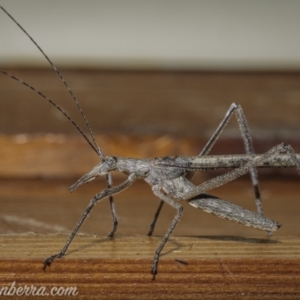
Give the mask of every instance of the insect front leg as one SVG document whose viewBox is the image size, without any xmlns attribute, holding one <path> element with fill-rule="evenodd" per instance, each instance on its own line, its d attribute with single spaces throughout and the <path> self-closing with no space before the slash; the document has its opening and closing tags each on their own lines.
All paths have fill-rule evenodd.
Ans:
<svg viewBox="0 0 300 300">
<path fill-rule="evenodd" d="M 161 192 L 161 185 L 157 185 L 152 187 L 152 189 L 155 195 L 161 199 L 161 201 L 163 201 L 167 203 L 173 207 L 177 210 L 177 213 L 174 218 L 170 226 L 161 243 L 155 252 L 153 263 L 151 268 L 151 272 L 153 276 L 153 279 L 155 279 L 155 275 L 157 274 L 158 265 L 160 254 L 164 246 L 168 240 L 173 231 L 181 217 L 183 213 L 183 207 L 179 204 L 167 196 L 165 193 Z"/>
<path fill-rule="evenodd" d="M 215 131 L 209 140 L 204 147 L 199 156 L 208 155 L 211 150 L 226 126 L 234 112 L 238 123 L 241 134 L 244 144 L 246 154 L 254 154 L 254 148 L 246 118 L 240 105 L 232 103 L 226 113 L 224 117 Z M 252 185 L 254 190 L 255 198 L 257 209 L 259 214 L 263 215 L 263 211 L 261 198 L 259 189 L 258 178 L 258 174 L 256 168 L 253 168 L 249 170 L 251 177 Z M 151 236 L 154 230 L 156 222 L 158 218 L 164 203 L 165 202 L 161 201 L 152 221 L 147 235 Z M 193 178 L 194 172 L 190 172 L 185 176 L 189 179 Z"/>
<path fill-rule="evenodd" d="M 117 193 L 125 189 L 131 185 L 136 179 L 138 177 L 134 174 L 131 174 L 128 178 L 128 179 L 118 186 L 114 187 L 108 188 L 97 194 L 94 197 L 90 202 L 85 211 L 76 225 L 67 241 L 65 245 L 59 253 L 51 256 L 45 259 L 44 263 L 44 269 L 48 266 L 50 266 L 53 260 L 60 257 L 64 256 L 68 248 L 75 236 L 81 226 L 93 208 L 96 203 L 99 202 L 105 198 Z"/>
</svg>

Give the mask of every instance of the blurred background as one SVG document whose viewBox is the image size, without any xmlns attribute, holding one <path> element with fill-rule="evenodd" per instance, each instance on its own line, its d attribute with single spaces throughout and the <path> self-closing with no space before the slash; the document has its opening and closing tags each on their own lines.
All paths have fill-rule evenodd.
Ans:
<svg viewBox="0 0 300 300">
<path fill-rule="evenodd" d="M 206 0 L 194 1 L 140 1 L 136 0 L 120 1 L 55 1 L 54 2 L 31 0 L 25 2 L 2 0 L 1 4 L 25 27 L 58 65 L 73 68 L 79 67 L 127 69 L 194 70 L 298 70 L 300 66 L 300 42 L 298 38 L 298 29 L 300 25 L 299 15 L 300 1 L 259 0 L 249 1 L 223 0 L 210 1 Z M 7 17 L 1 15 L 1 34 L 2 38 L 0 59 L 1 65 L 31 66 L 46 66 L 45 61 L 35 48 Z"/>
<path fill-rule="evenodd" d="M 300 26 L 300 2 L 290 0 L 238 1 L 232 0 L 200 1 L 91 1 L 25 1 L 1 0 L 0 4 L 27 30 L 60 70 L 79 101 L 105 154 L 136 157 L 172 155 L 197 155 L 222 119 L 233 101 L 242 105 L 249 124 L 256 152 L 261 153 L 283 141 L 290 143 L 299 153 L 300 147 L 300 40 L 298 34 Z M 66 217 L 64 208 L 59 207 L 71 201 L 60 188 L 49 188 L 42 179 L 47 179 L 50 185 L 61 186 L 61 182 L 71 183 L 92 168 L 99 160 L 84 140 L 61 114 L 34 92 L 8 77 L 0 75 L 0 170 L 3 211 L 2 216 L 2 232 L 36 231 L 51 230 L 46 225 L 53 223 L 53 214 L 58 217 L 57 222 L 70 229 L 87 203 L 78 201 L 78 215 Z M 44 93 L 67 111 L 83 129 L 84 124 L 66 89 L 45 59 L 32 43 L 4 12 L 0 10 L 0 67 L 27 82 Z M 234 115 L 213 150 L 213 154 L 231 154 L 245 152 Z M 286 184 L 298 184 L 295 170 L 270 170 L 260 173 L 276 189 L 282 181 Z M 229 185 L 222 192 L 228 199 L 239 198 L 241 204 L 255 210 L 249 177 L 245 177 L 245 187 L 240 188 L 245 197 L 237 197 L 236 190 Z M 282 195 L 282 190 L 272 192 L 266 187 L 263 194 L 267 198 L 271 198 L 267 206 L 275 203 L 274 195 Z M 228 233 L 227 225 L 221 225 L 217 222 L 211 233 Z M 44 230 L 33 226 L 26 218 L 32 218 L 46 224 Z M 50 202 L 40 200 L 45 194 L 59 200 L 54 209 Z M 200 173 L 196 179 L 200 181 L 216 175 L 214 173 Z M 285 216 L 289 220 L 299 202 L 295 201 Z M 244 232 L 243 227 L 233 224 L 234 233 Z M 282 197 L 278 202 L 278 220 L 282 213 Z M 98 191 L 100 186 L 91 184 L 91 191 Z M 166 216 L 167 225 L 174 213 L 171 208 L 170 217 Z M 291 221 L 288 233 L 295 233 Z M 295 197 L 295 189 L 290 187 L 284 192 L 291 191 Z M 28 211 L 22 208 L 25 200 L 28 205 Z M 110 218 L 109 210 L 105 215 Z"/>
</svg>

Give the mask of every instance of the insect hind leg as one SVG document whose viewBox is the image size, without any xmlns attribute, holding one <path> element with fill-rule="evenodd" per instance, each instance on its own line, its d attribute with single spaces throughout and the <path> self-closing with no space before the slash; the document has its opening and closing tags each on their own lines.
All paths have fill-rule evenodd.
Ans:
<svg viewBox="0 0 300 300">
<path fill-rule="evenodd" d="M 190 205 L 210 213 L 214 214 L 219 217 L 224 218 L 263 230 L 265 230 L 269 233 L 278 229 L 281 225 L 278 223 L 269 219 L 262 215 L 254 213 L 234 204 L 211 195 L 205 193 L 208 191 L 232 181 L 247 173 L 250 169 L 255 167 L 266 159 L 280 155 L 287 152 L 300 176 L 300 162 L 291 146 L 284 143 L 281 143 L 262 155 L 258 158 L 254 158 L 245 164 L 238 168 L 219 176 L 205 182 L 186 194 L 185 196 Z"/>
<path fill-rule="evenodd" d="M 255 154 L 252 139 L 250 133 L 249 127 L 245 116 L 241 106 L 235 103 L 232 103 L 229 108 L 224 117 L 210 139 L 204 147 L 199 156 L 208 155 L 215 143 L 218 139 L 229 121 L 234 112 L 234 114 L 238 123 L 240 132 L 242 137 L 246 154 Z M 259 214 L 263 215 L 262 202 L 259 187 L 257 168 L 253 168 L 249 170 L 254 191 L 255 199 L 257 210 Z M 193 176 L 193 172 L 190 176 L 188 174 L 189 179 Z"/>
<path fill-rule="evenodd" d="M 246 118 L 240 105 L 232 103 L 215 131 L 198 156 L 208 155 L 211 150 L 223 131 L 230 119 L 233 114 L 235 114 L 239 127 L 243 141 L 246 154 L 254 154 L 254 149 L 252 140 Z M 263 214 L 262 202 L 259 187 L 258 174 L 256 168 L 251 168 L 253 169 L 249 170 L 254 191 L 257 210 L 260 215 L 264 215 Z M 147 235 L 151 236 L 153 232 L 158 218 L 164 203 L 165 202 L 161 201 L 157 209 L 151 224 Z M 189 179 L 192 179 L 194 172 L 190 172 L 185 176 Z"/>
<path fill-rule="evenodd" d="M 299 174 L 300 174 L 300 160 L 298 160 L 296 154 L 291 146 L 284 143 L 278 145 L 271 148 L 270 150 L 263 154 L 253 158 L 246 163 L 239 167 L 231 171 L 225 173 L 209 180 L 195 187 L 194 189 L 187 192 L 183 195 L 182 200 L 189 200 L 198 195 L 201 194 L 230 182 L 244 175 L 249 172 L 249 170 L 261 164 L 265 161 L 273 157 L 274 158 L 283 153 L 287 153 L 290 157 L 293 163 Z"/>
</svg>

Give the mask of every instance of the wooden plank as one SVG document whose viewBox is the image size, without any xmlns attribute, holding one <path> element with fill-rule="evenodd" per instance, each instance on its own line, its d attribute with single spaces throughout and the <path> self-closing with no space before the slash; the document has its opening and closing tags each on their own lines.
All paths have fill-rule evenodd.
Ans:
<svg viewBox="0 0 300 300">
<path fill-rule="evenodd" d="M 96 180 L 80 187 L 73 193 L 68 192 L 68 188 L 75 180 L 0 180 L 0 201 L 1 205 L 0 222 L 0 234 L 33 232 L 40 233 L 68 233 L 72 230 L 93 196 L 105 187 L 104 180 Z M 299 180 L 292 180 L 288 177 L 281 177 L 271 180 L 261 179 L 260 186 L 266 216 L 284 225 L 273 235 L 296 236 L 300 235 L 299 220 L 300 203 L 299 198 Z M 116 208 L 119 219 L 119 227 L 117 233 L 125 235 L 146 235 L 159 201 L 153 194 L 150 187 L 143 180 L 138 180 L 131 187 L 115 197 Z M 265 233 L 206 213 L 189 205 L 183 200 L 184 213 L 173 234 L 181 236 L 201 236 L 205 235 L 216 236 L 227 235 L 248 237 L 256 235 L 264 238 Z M 256 211 L 254 196 L 249 177 L 245 175 L 245 178 L 215 189 L 212 193 L 217 196 L 253 211 Z M 100 235 L 105 235 L 111 230 L 112 222 L 108 201 L 106 199 L 97 204 L 80 230 L 80 233 Z M 158 221 L 154 234 L 158 236 L 163 236 L 170 225 L 175 215 L 175 209 L 165 204 Z M 120 180 L 115 180 L 114 185 L 120 184 Z"/>
<path fill-rule="evenodd" d="M 1 249 L 0 274 L 0 287 L 10 286 L 12 282 L 16 281 L 17 286 L 32 285 L 39 287 L 45 286 L 48 292 L 53 287 L 76 287 L 80 298 L 93 299 L 197 299 L 273 299 L 300 299 L 300 238 L 295 236 L 288 237 L 264 238 L 242 238 L 217 236 L 187 237 L 178 237 L 172 238 L 164 250 L 159 267 L 159 272 L 154 281 L 149 271 L 152 261 L 153 251 L 161 241 L 161 237 L 129 236 L 118 236 L 114 239 L 84 235 L 78 236 L 70 247 L 67 257 L 53 262 L 52 266 L 43 271 L 42 262 L 45 257 L 58 251 L 64 243 L 67 236 L 63 235 L 44 235 L 22 234 L 24 235 L 0 236 Z M 43 297 L 44 300 L 52 297 Z"/>
<path fill-rule="evenodd" d="M 41 263 L 45 257 L 59 251 L 90 199 L 106 185 L 100 180 L 79 188 L 72 196 L 66 188 L 99 161 L 83 140 L 60 134 L 40 135 L 45 132 L 75 133 L 55 111 L 42 103 L 40 98 L 8 78 L 1 80 L 0 96 L 4 109 L 0 111 L 0 121 L 3 134 L 0 139 L 0 233 L 5 234 L 0 237 L 0 287 L 9 286 L 14 280 L 18 286 L 33 284 L 49 288 L 56 286 L 77 286 L 79 298 L 104 299 L 300 299 L 299 216 L 300 207 L 298 178 L 291 177 L 290 173 L 260 182 L 265 212 L 267 216 L 284 224 L 279 232 L 270 238 L 249 228 L 211 216 L 184 204 L 185 212 L 162 256 L 158 275 L 154 282 L 149 272 L 154 252 L 174 216 L 174 210 L 165 206 L 152 239 L 145 236 L 158 202 L 147 185 L 138 182 L 115 199 L 120 223 L 116 237 L 112 240 L 105 237 L 111 226 L 111 215 L 107 204 L 99 203 L 79 232 L 95 234 L 77 236 L 66 257 L 56 262 L 43 273 Z M 141 157 L 169 155 L 197 155 L 232 101 L 242 104 L 254 136 L 255 150 L 262 153 L 282 141 L 289 143 L 299 151 L 299 103 L 297 99 L 300 89 L 299 73 L 275 73 L 129 72 L 87 71 L 65 71 L 67 79 L 80 99 L 97 135 L 97 139 L 105 154 Z M 64 106 L 69 100 L 51 70 L 17 70 L 18 75 L 36 86 Z M 255 211 L 251 182 L 239 180 L 212 192 L 218 196 Z M 225 133 L 226 139 L 218 141 L 214 154 L 243 153 L 243 146 L 235 123 L 231 121 Z M 201 182 L 214 174 L 203 174 L 194 181 Z M 51 181 L 36 180 L 36 178 L 53 178 Z M 64 235 L 47 235 L 61 231 Z M 118 177 L 115 184 L 123 178 Z"/>
<path fill-rule="evenodd" d="M 157 204 L 149 187 L 140 181 L 116 198 L 116 203 L 120 226 L 114 239 L 107 238 L 104 234 L 111 229 L 111 217 L 107 203 L 98 204 L 71 245 L 65 258 L 57 260 L 46 271 L 42 271 L 42 262 L 46 257 L 59 251 L 63 246 L 69 233 L 79 218 L 92 195 L 104 187 L 104 182 L 97 181 L 81 188 L 73 195 L 68 193 L 66 187 L 72 182 L 22 180 L 17 181 L 1 180 L 0 185 L 0 196 L 1 208 L 0 221 L 1 227 L 0 246 L 0 288 L 10 286 L 15 281 L 17 287 L 32 286 L 45 287 L 48 292 L 54 287 L 77 287 L 78 297 L 89 299 L 273 299 L 300 299 L 300 253 L 298 181 L 282 180 L 264 182 L 262 192 L 267 215 L 283 223 L 283 227 L 271 237 L 267 237 L 264 233 L 209 215 L 184 204 L 185 212 L 175 231 L 163 252 L 159 267 L 159 273 L 153 282 L 150 270 L 154 252 L 174 216 L 174 209 L 164 207 L 153 237 L 148 239 L 146 233 Z M 216 190 L 216 194 L 245 207 L 255 209 L 249 182 L 241 180 Z M 58 234 L 46 234 L 60 231 L 64 233 Z M 71 296 L 63 298 L 72 299 L 77 297 Z M 81 232 L 96 233 L 90 235 Z M 48 300 L 52 297 L 41 297 Z"/>
<path fill-rule="evenodd" d="M 61 70 L 81 105 L 95 133 L 107 134 L 116 133 L 124 133 L 128 136 L 134 134 L 144 136 L 148 134 L 160 136 L 168 135 L 177 136 L 195 136 L 206 137 L 210 136 L 223 117 L 232 102 L 241 103 L 252 133 L 256 139 L 269 139 L 276 143 L 292 136 L 299 137 L 298 130 L 300 126 L 299 113 L 300 72 L 187 72 L 145 71 L 71 70 Z M 77 133 L 60 114 L 40 97 L 27 88 L 5 76 L 1 74 L 0 87 L 1 108 L 0 113 L 0 128 L 2 133 L 12 134 L 25 133 Z M 54 72 L 50 69 L 11 69 L 7 71 L 25 80 L 47 95 L 61 106 L 81 124 L 81 119 L 75 106 Z M 228 125 L 222 136 L 239 136 L 236 122 L 232 121 Z"/>
</svg>

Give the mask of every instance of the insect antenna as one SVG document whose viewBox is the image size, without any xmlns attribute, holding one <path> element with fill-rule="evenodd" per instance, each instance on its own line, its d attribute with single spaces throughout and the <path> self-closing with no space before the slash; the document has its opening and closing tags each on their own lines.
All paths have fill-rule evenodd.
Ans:
<svg viewBox="0 0 300 300">
<path fill-rule="evenodd" d="M 89 123 L 86 118 L 80 105 L 72 91 L 67 83 L 61 74 L 51 60 L 36 42 L 18 22 L 1 6 L 0 7 L 12 20 L 25 34 L 29 38 L 42 54 L 52 67 L 63 83 L 67 89 L 72 99 L 76 105 L 84 121 L 92 139 L 93 143 L 90 140 L 83 132 L 82 130 L 68 114 L 49 98 L 39 91 L 22 80 L 2 70 L 0 70 L 2 73 L 21 83 L 34 91 L 40 95 L 50 103 L 64 115 L 75 127 L 85 139 L 95 152 L 105 161 L 105 157 L 103 153 L 97 143 Z M 111 231 L 107 236 L 112 237 L 117 229 L 118 222 L 115 210 L 115 206 L 113 200 L 113 198 L 110 194 L 109 199 L 113 220 L 113 227 Z M 105 175 L 107 187 L 110 188 L 112 185 L 112 178 L 110 173 Z"/>
<path fill-rule="evenodd" d="M 92 146 L 92 147 L 95 151 L 95 147 L 96 149 L 97 154 L 103 159 L 105 159 L 104 155 L 97 143 L 89 123 L 85 115 L 84 114 L 82 109 L 74 94 L 65 80 L 62 75 L 54 64 L 42 49 L 23 27 L 1 6 L 0 7 L 12 20 L 24 33 L 32 42 L 38 49 L 49 63 L 65 86 L 69 93 L 72 99 L 76 105 L 82 117 L 91 136 L 94 144 L 96 146 Z M 87 135 L 84 135 L 82 131 L 78 126 L 74 124 L 75 122 L 61 109 L 52 101 L 40 92 L 23 81 L 7 73 L 2 71 L 2 73 L 3 73 L 27 86 L 38 93 L 39 94 L 44 98 L 46 99 L 60 111 L 67 117 L 88 142 L 90 145 L 92 144 L 86 136 Z"/>
<path fill-rule="evenodd" d="M 97 148 L 95 146 L 88 138 L 84 132 L 82 130 L 68 114 L 52 100 L 44 94 L 26 82 L 19 78 L 1 69 L 0 68 L 0 72 L 17 81 L 29 88 L 38 94 L 46 100 L 64 115 L 75 127 L 85 139 L 95 152 L 98 154 Z"/>
</svg>

